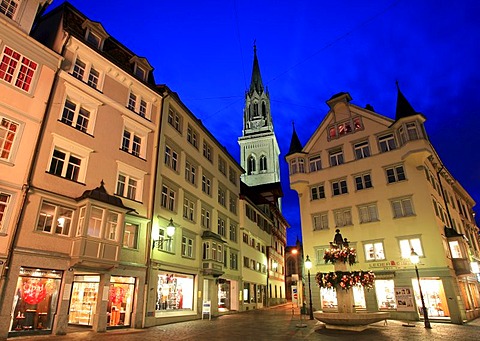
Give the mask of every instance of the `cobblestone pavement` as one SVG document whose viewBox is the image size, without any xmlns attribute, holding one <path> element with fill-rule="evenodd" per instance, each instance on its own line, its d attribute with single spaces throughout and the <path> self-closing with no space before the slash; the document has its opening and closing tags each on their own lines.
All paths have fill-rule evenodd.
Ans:
<svg viewBox="0 0 480 341">
<path fill-rule="evenodd" d="M 225 315 L 216 318 L 177 323 L 138 330 L 130 329 L 114 330 L 103 333 L 95 333 L 91 331 L 75 331 L 63 336 L 38 336 L 9 338 L 9 341 L 39 341 L 43 340 L 58 341 L 94 340 L 129 341 L 137 340 L 146 341 L 167 341 L 201 341 L 226 340 L 231 341 L 322 340 L 353 340 L 357 341 L 368 340 L 410 340 L 414 341 L 435 340 L 460 340 L 465 341 L 472 340 L 480 340 L 480 318 L 464 325 L 456 325 L 445 323 L 432 323 L 432 329 L 425 329 L 422 322 L 414 323 L 415 327 L 405 327 L 401 321 L 390 320 L 373 324 L 367 330 L 360 332 L 343 331 L 324 329 L 322 323 L 308 319 L 308 315 L 301 320 L 297 309 L 292 313 L 291 305 L 287 304 L 278 307 Z"/>
</svg>

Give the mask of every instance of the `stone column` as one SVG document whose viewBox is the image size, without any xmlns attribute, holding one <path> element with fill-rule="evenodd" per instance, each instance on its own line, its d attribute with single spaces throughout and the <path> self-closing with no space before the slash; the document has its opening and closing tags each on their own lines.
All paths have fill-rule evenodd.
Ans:
<svg viewBox="0 0 480 341">
<path fill-rule="evenodd" d="M 68 270 L 64 272 L 63 284 L 62 288 L 59 292 L 59 296 L 58 298 L 59 302 L 58 307 L 52 328 L 52 333 L 58 335 L 65 335 L 67 332 L 68 323 L 69 315 L 69 307 L 71 295 L 73 289 L 74 271 Z"/>
<path fill-rule="evenodd" d="M 109 294 L 110 282 L 111 275 L 109 274 L 101 274 L 100 279 L 99 288 L 95 310 L 95 314 L 93 320 L 93 330 L 97 332 L 105 332 L 107 325 L 107 307 L 109 298 Z"/>
<path fill-rule="evenodd" d="M 334 289 L 336 289 L 337 297 L 338 313 L 355 313 L 354 301 L 353 294 L 353 289 L 346 290 L 342 289 L 339 285 Z M 334 271 L 340 271 L 347 272 L 347 264 L 342 262 L 338 261 L 334 265 Z"/>
</svg>

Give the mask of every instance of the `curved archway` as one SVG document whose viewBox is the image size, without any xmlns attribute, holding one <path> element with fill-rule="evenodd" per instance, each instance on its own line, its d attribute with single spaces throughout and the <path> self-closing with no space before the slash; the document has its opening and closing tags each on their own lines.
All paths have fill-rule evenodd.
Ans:
<svg viewBox="0 0 480 341">
<path fill-rule="evenodd" d="M 256 158 L 252 155 L 250 155 L 247 160 L 247 175 L 254 174 L 256 170 Z"/>
<path fill-rule="evenodd" d="M 267 170 L 267 157 L 264 155 L 263 154 L 260 158 L 260 171 L 262 172 L 266 172 Z"/>
</svg>

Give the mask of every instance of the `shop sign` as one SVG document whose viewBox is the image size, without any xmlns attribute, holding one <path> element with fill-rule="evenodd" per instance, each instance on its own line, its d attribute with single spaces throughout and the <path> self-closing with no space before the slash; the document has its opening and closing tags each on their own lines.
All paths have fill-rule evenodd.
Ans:
<svg viewBox="0 0 480 341">
<path fill-rule="evenodd" d="M 208 314 L 209 316 L 209 320 L 211 320 L 211 301 L 203 301 L 202 310 L 202 319 L 203 319 L 205 314 Z"/>
<path fill-rule="evenodd" d="M 411 288 L 407 287 L 395 287 L 395 294 L 397 307 L 397 311 L 415 311 L 415 308 L 413 302 L 413 291 Z"/>
<path fill-rule="evenodd" d="M 368 264 L 370 265 L 368 265 L 370 269 L 381 269 L 386 270 L 401 269 L 405 269 L 411 267 L 412 263 L 408 260 L 402 260 L 398 261 L 390 260 L 392 261 L 374 262 Z"/>
</svg>

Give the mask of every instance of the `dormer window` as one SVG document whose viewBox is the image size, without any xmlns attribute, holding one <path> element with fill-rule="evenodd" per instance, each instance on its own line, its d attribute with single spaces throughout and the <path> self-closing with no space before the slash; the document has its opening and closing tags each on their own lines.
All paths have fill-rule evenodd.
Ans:
<svg viewBox="0 0 480 341">
<path fill-rule="evenodd" d="M 19 0 L 2 0 L 0 3 L 0 13 L 4 14 L 6 16 L 11 19 L 13 19 L 17 11 L 19 4 Z"/>
<path fill-rule="evenodd" d="M 87 19 L 83 24 L 82 27 L 85 31 L 85 40 L 96 48 L 102 50 L 104 41 L 109 37 L 108 33 L 106 32 L 101 24 L 96 22 L 93 22 Z"/>
<path fill-rule="evenodd" d="M 133 64 L 133 73 L 135 77 L 142 81 L 147 81 L 147 76 L 149 72 L 153 69 L 149 63 L 146 58 L 135 56 L 134 56 L 130 59 L 130 63 Z"/>
<path fill-rule="evenodd" d="M 340 137 L 363 129 L 363 125 L 360 117 L 355 117 L 345 121 L 339 122 L 332 125 L 328 128 L 329 130 L 329 140 L 335 139 Z"/>
</svg>

